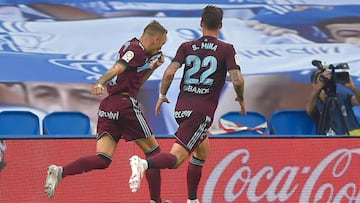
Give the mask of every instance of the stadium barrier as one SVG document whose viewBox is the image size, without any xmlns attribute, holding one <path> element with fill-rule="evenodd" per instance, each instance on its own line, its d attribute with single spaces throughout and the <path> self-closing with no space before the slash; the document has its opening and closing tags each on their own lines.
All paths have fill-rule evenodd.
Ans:
<svg viewBox="0 0 360 203">
<path fill-rule="evenodd" d="M 199 198 L 203 203 L 218 202 L 351 202 L 358 202 L 360 198 L 360 139 L 356 137 L 321 137 L 317 138 L 285 137 L 230 138 L 218 136 L 210 139 L 211 145 L 211 153 L 205 164 L 199 189 Z M 126 143 L 122 141 L 114 156 L 113 161 L 109 168 L 105 170 L 96 170 L 91 172 L 65 178 L 59 185 L 54 198 L 49 200 L 44 193 L 44 184 L 48 165 L 53 164 L 63 165 L 81 156 L 95 153 L 95 141 L 94 136 L 54 136 L 39 136 L 35 139 L 19 137 L 7 139 L 5 135 L 0 138 L 6 139 L 7 147 L 5 154 L 6 167 L 0 172 L 0 202 L 109 202 L 126 203 L 149 202 L 149 194 L 146 179 L 142 183 L 142 188 L 136 193 L 132 193 L 128 186 L 128 179 L 130 175 L 129 158 L 134 154 L 145 157 L 134 143 Z M 171 200 L 175 203 L 186 201 L 186 175 L 187 163 L 176 170 L 162 170 L 162 197 Z M 167 138 L 158 138 L 162 151 L 168 151 L 174 140 Z"/>
</svg>

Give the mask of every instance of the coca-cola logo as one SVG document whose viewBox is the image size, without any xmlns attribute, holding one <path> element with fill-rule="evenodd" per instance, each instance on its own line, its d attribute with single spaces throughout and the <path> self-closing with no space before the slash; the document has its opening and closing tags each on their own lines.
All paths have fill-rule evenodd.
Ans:
<svg viewBox="0 0 360 203">
<path fill-rule="evenodd" d="M 203 193 L 203 202 L 216 202 L 213 194 L 219 194 L 218 188 L 224 187 L 220 193 L 223 193 L 223 201 L 230 202 L 242 202 L 238 200 L 250 202 L 295 202 L 307 203 L 311 202 L 315 203 L 326 202 L 345 202 L 360 203 L 360 188 L 359 184 L 360 180 L 360 148 L 352 149 L 340 149 L 336 150 L 324 157 L 312 167 L 307 165 L 303 166 L 299 165 L 303 162 L 301 152 L 297 160 L 289 160 L 287 165 L 279 169 L 275 169 L 275 164 L 271 165 L 274 160 L 282 158 L 276 157 L 267 161 L 261 169 L 255 172 L 248 163 L 250 160 L 250 152 L 246 149 L 240 149 L 233 151 L 225 156 L 213 169 L 205 183 Z M 240 167 L 230 174 L 225 173 L 229 171 L 229 166 L 234 164 L 234 162 L 240 160 Z M 356 173 L 349 174 L 349 170 L 356 171 Z M 220 186 L 219 182 L 225 183 Z M 239 167 L 239 162 L 235 164 Z M 339 181 L 342 179 L 346 181 Z"/>
</svg>

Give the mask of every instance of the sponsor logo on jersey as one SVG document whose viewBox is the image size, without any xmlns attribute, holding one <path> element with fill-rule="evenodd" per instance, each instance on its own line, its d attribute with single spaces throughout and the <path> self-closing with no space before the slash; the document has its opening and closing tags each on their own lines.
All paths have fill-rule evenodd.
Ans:
<svg viewBox="0 0 360 203">
<path fill-rule="evenodd" d="M 183 87 L 183 91 L 197 94 L 209 94 L 210 92 L 210 88 L 203 88 L 190 85 L 184 85 Z"/>
</svg>

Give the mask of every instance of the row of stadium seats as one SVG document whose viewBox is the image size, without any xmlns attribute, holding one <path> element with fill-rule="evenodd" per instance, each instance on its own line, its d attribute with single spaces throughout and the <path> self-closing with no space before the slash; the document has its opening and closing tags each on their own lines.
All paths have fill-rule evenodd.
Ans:
<svg viewBox="0 0 360 203">
<path fill-rule="evenodd" d="M 219 120 L 219 125 L 220 131 L 218 130 L 213 133 L 209 132 L 215 136 L 219 136 L 226 133 L 226 136 L 234 137 L 238 137 L 259 135 L 292 136 L 312 136 L 316 135 L 316 127 L 314 122 L 307 114 L 305 110 L 281 110 L 274 113 L 270 116 L 268 121 L 265 116 L 257 112 L 249 112 L 248 111 L 246 115 L 242 115 L 237 112 L 229 112 L 221 116 Z M 360 123 L 360 107 L 358 106 L 353 108 L 355 115 Z"/>
<path fill-rule="evenodd" d="M 221 116 L 218 124 L 220 128 L 213 130 L 209 129 L 209 135 L 214 137 L 227 135 L 225 137 L 252 137 L 262 135 L 291 136 L 304 136 L 308 135 L 312 136 L 316 134 L 316 128 L 314 123 L 304 110 L 281 110 L 272 114 L 268 121 L 264 115 L 254 111 L 247 112 L 247 115 L 242 115 L 238 112 L 229 112 Z M 24 110 L 20 110 L 13 111 L 9 110 L 0 112 L 0 135 L 7 135 L 23 137 L 31 137 L 35 135 L 57 135 L 60 137 L 71 137 L 75 135 L 81 135 L 81 137 L 91 135 L 91 129 L 90 118 L 86 115 L 80 112 L 74 111 L 64 111 L 54 112 L 47 114 L 42 118 L 33 112 Z"/>
<path fill-rule="evenodd" d="M 209 131 L 214 136 L 221 136 L 221 134 L 225 134 L 232 136 L 243 136 L 266 135 L 288 136 L 297 135 L 308 135 L 312 136 L 315 135 L 316 131 L 315 123 L 313 121 L 307 114 L 305 110 L 281 110 L 272 114 L 268 121 L 265 116 L 257 112 L 251 111 L 246 114 L 247 115 L 242 115 L 238 112 L 229 112 L 225 114 L 220 117 L 219 122 L 220 133 Z"/>
<path fill-rule="evenodd" d="M 240 115 L 239 112 L 230 112 L 222 115 L 219 121 L 220 130 L 214 131 L 209 131 L 211 135 L 226 134 L 232 136 L 239 136 L 270 135 L 315 135 L 315 126 L 312 120 L 307 115 L 305 111 L 299 110 L 283 110 L 277 112 L 272 115 L 270 121 L 268 122 L 265 116 L 257 112 L 249 112 L 245 115 Z M 4 111 L 0 112 L 0 135 L 17 135 L 21 136 L 42 135 L 70 135 L 90 135 L 91 131 L 90 120 L 88 116 L 80 112 L 72 111 L 60 111 L 47 114 L 41 119 L 33 112 L 24 110 L 22 111 Z"/>
<path fill-rule="evenodd" d="M 36 114 L 30 111 L 0 111 L 0 135 L 28 136 L 37 135 L 68 135 L 72 134 L 89 135 L 91 134 L 90 118 L 86 115 L 80 112 L 74 111 L 65 111 L 53 112 L 46 115 L 42 119 Z"/>
</svg>

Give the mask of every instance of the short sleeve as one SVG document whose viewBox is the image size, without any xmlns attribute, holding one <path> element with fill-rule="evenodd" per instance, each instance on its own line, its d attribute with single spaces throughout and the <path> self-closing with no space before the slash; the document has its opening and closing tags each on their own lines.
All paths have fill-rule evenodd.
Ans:
<svg viewBox="0 0 360 203">
<path fill-rule="evenodd" d="M 179 47 L 173 60 L 173 62 L 177 62 L 181 64 L 183 64 L 185 60 L 185 59 L 186 43 L 182 43 Z"/>
<path fill-rule="evenodd" d="M 124 45 L 119 51 L 119 58 L 118 62 L 119 62 L 131 68 L 132 67 L 137 67 L 143 65 L 147 58 L 147 54 L 146 53 L 140 46 L 136 46 L 136 43 L 130 43 L 128 46 Z"/>
</svg>

